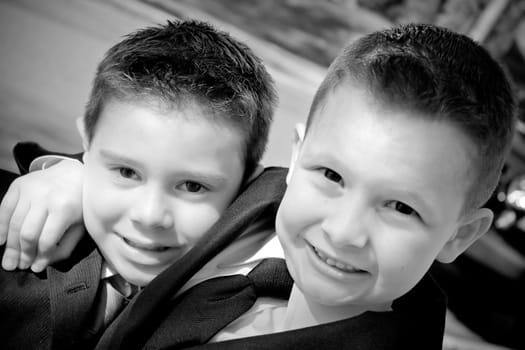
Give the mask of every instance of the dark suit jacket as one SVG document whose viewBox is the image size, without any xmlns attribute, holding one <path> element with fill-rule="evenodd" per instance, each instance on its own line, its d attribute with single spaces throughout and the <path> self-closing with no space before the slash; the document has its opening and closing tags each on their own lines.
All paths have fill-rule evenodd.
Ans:
<svg viewBox="0 0 525 350">
<path fill-rule="evenodd" d="M 35 274 L 29 270 L 8 272 L 0 268 L 0 330 L 1 348 L 6 349 L 74 349 L 91 348 L 97 339 L 96 330 L 90 329 L 94 321 L 94 306 L 100 279 L 102 258 L 92 241 L 87 237 L 74 252 L 71 258 L 53 267 L 48 267 L 43 273 Z M 0 199 L 4 195 L 9 184 L 17 175 L 0 170 L 1 188 Z M 2 256 L 5 248 L 3 245 L 0 249 L 0 256 Z"/>
<path fill-rule="evenodd" d="M 154 348 L 209 350 L 232 349 L 254 350 L 259 349 L 285 349 L 306 350 L 310 349 L 337 350 L 349 349 L 354 350 L 441 350 L 444 330 L 446 307 L 445 297 L 430 276 L 426 275 L 418 285 L 407 294 L 395 301 L 391 312 L 368 312 L 353 318 L 306 328 L 277 333 L 238 339 L 189 347 L 180 347 L 169 344 L 162 344 Z"/>
</svg>

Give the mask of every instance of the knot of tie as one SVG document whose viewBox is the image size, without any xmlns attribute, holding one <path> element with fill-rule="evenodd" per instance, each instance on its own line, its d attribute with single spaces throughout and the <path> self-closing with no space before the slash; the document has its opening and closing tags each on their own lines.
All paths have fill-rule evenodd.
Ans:
<svg viewBox="0 0 525 350">
<path fill-rule="evenodd" d="M 285 260 L 278 258 L 268 258 L 261 261 L 247 276 L 252 282 L 258 296 L 264 296 L 282 299 L 288 299 L 293 283 L 293 281 L 287 270 Z"/>
<path fill-rule="evenodd" d="M 117 274 L 106 279 L 110 283 L 113 288 L 123 297 L 126 302 L 129 302 L 141 289 L 141 287 L 130 283 L 123 278 L 120 274 Z"/>
</svg>

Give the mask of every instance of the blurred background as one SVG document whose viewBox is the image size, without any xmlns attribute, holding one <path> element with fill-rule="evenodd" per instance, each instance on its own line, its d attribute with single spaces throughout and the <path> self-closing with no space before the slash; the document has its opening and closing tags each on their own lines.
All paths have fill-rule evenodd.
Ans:
<svg viewBox="0 0 525 350">
<path fill-rule="evenodd" d="M 210 21 L 220 28 L 230 32 L 253 48 L 264 60 L 277 83 L 280 101 L 271 134 L 269 148 L 263 163 L 267 165 L 287 165 L 293 125 L 305 118 L 314 92 L 327 66 L 343 45 L 366 32 L 405 22 L 436 23 L 470 35 L 482 43 L 499 58 L 505 59 L 515 67 L 514 74 L 519 80 L 525 81 L 522 54 L 525 50 L 525 1 L 495 0 L 327 0 L 323 1 L 303 0 L 177 0 L 48 0 L 42 1 L 20 0 L 0 0 L 0 167 L 16 170 L 10 153 L 13 145 L 21 140 L 34 140 L 51 149 L 67 151 L 79 151 L 80 144 L 73 120 L 82 115 L 96 65 L 105 51 L 125 34 L 140 27 L 157 23 L 176 17 L 189 17 Z"/>
<path fill-rule="evenodd" d="M 195 18 L 210 22 L 248 44 L 262 58 L 276 81 L 280 100 L 271 132 L 269 147 L 264 160 L 265 165 L 287 165 L 291 147 L 291 137 L 294 124 L 305 119 L 313 95 L 329 64 L 344 44 L 368 32 L 400 23 L 415 22 L 435 23 L 466 34 L 480 42 L 504 64 L 513 78 L 521 101 L 525 101 L 525 0 L 263 0 L 40 0 L 0 0 L 0 167 L 16 171 L 11 154 L 12 146 L 18 141 L 32 140 L 49 149 L 66 152 L 78 152 L 82 147 L 73 121 L 83 114 L 95 69 L 104 52 L 124 35 L 138 28 L 162 22 L 171 18 Z M 524 346 L 525 310 L 522 294 L 525 277 L 525 209 L 510 202 L 508 198 L 525 197 L 525 165 L 525 129 L 522 123 L 501 185 L 491 203 L 501 220 L 485 238 L 467 253 L 465 260 L 445 270 L 438 266 L 436 274 L 442 277 L 454 309 L 449 316 L 444 346 L 446 350 L 502 349 L 498 344 L 515 348 Z M 464 276 L 476 276 L 473 282 Z M 495 273 L 494 279 L 486 278 Z"/>
</svg>

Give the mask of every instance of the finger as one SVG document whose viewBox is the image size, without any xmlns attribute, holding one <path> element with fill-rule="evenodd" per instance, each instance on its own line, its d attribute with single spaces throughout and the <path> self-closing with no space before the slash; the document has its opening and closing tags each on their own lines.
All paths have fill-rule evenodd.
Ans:
<svg viewBox="0 0 525 350">
<path fill-rule="evenodd" d="M 29 208 L 29 204 L 24 204 L 19 201 L 14 211 L 9 224 L 8 233 L 4 255 L 2 261 L 2 267 L 6 270 L 13 270 L 17 267 L 19 262 L 20 252 L 19 232 Z"/>
<path fill-rule="evenodd" d="M 49 257 L 39 257 L 38 254 L 31 266 L 31 270 L 36 273 L 38 273 L 44 271 L 48 265 L 49 266 L 51 264 L 50 259 Z"/>
<path fill-rule="evenodd" d="M 6 193 L 3 198 L 0 205 L 0 245 L 6 243 L 8 233 L 9 223 L 14 212 L 19 198 L 19 191 L 18 186 L 11 185 Z"/>
<path fill-rule="evenodd" d="M 64 236 L 60 242 L 57 248 L 56 252 L 51 260 L 51 263 L 58 261 L 64 260 L 70 256 L 73 250 L 77 245 L 85 233 L 85 229 L 83 224 L 75 224 L 67 230 Z"/>
<path fill-rule="evenodd" d="M 63 260 L 69 257 L 76 246 L 85 233 L 85 230 L 83 224 L 76 224 L 67 230 L 63 237 L 55 248 L 44 255 L 39 249 L 39 251 L 36 258 L 31 266 L 31 270 L 38 273 L 44 270 L 49 265 L 55 262 Z"/>
<path fill-rule="evenodd" d="M 72 224 L 69 220 L 70 215 L 66 214 L 66 210 L 62 210 L 58 211 L 50 211 L 42 230 L 42 233 L 39 240 L 38 245 L 38 254 L 43 256 L 53 253 L 69 226 Z"/>
<path fill-rule="evenodd" d="M 20 233 L 19 242 L 20 240 L 20 254 L 18 266 L 21 269 L 26 269 L 31 266 L 36 255 L 40 236 L 48 214 L 46 208 L 36 207 L 30 207 L 29 211 L 24 220 Z"/>
</svg>

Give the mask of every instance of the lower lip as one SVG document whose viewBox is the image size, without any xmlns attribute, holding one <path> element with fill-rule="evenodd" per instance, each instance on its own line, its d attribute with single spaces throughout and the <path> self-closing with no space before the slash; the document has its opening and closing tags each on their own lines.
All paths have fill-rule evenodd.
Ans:
<svg viewBox="0 0 525 350">
<path fill-rule="evenodd" d="M 152 249 L 141 247 L 141 245 L 127 239 L 123 237 L 121 237 L 124 242 L 128 245 L 138 250 L 142 250 L 147 252 L 158 253 L 162 253 L 172 248 L 166 247 L 160 247 L 157 249 Z"/>
<path fill-rule="evenodd" d="M 307 242 L 304 243 L 307 245 L 307 254 L 309 259 L 312 263 L 315 268 L 324 275 L 330 276 L 339 280 L 350 280 L 354 281 L 358 278 L 365 278 L 370 276 L 370 272 L 363 271 L 349 272 L 341 270 L 328 264 L 319 257 L 315 251 L 312 245 Z"/>
<path fill-rule="evenodd" d="M 134 261 L 140 264 L 145 265 L 155 265 L 164 264 L 173 261 L 176 256 L 181 252 L 183 248 L 173 247 L 161 250 L 146 249 L 130 244 L 131 242 L 122 236 L 118 234 L 117 235 L 121 242 L 123 242 L 126 249 L 129 253 L 129 257 Z"/>
</svg>

